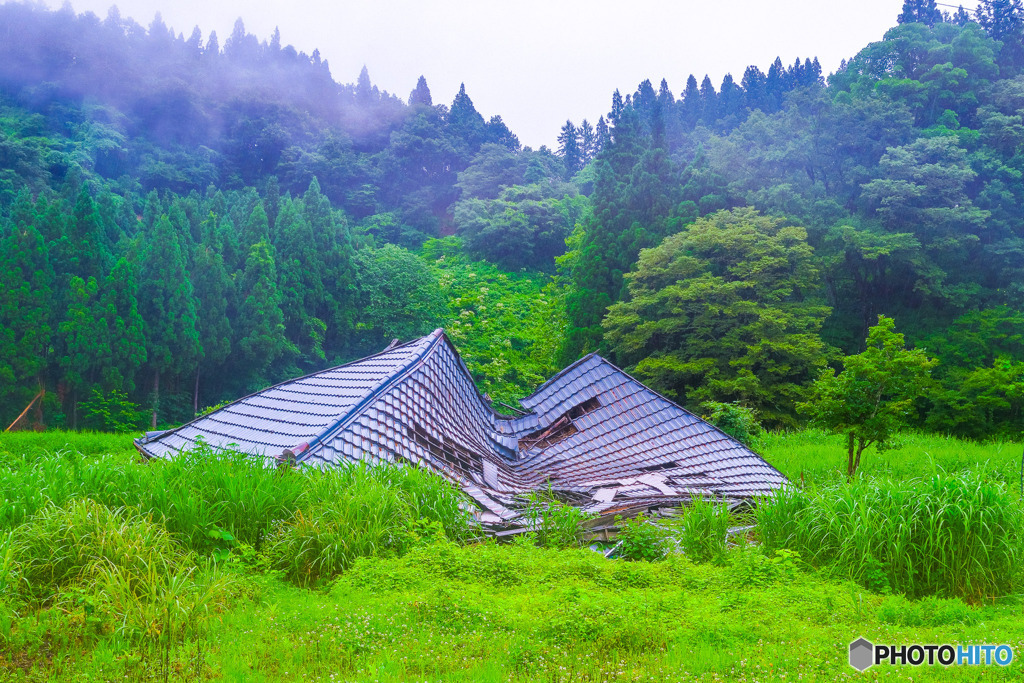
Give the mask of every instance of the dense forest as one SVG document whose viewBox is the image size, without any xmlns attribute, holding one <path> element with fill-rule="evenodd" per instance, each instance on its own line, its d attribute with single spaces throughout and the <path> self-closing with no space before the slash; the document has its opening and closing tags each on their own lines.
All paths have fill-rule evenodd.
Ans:
<svg viewBox="0 0 1024 683">
<path fill-rule="evenodd" d="M 633 93 L 613 93 L 610 110 L 596 121 L 565 122 L 555 150 L 525 148 L 497 115 L 485 121 L 463 87 L 448 104 L 437 104 L 423 76 L 406 99 L 379 90 L 364 69 L 354 84 L 338 84 L 320 54 L 301 54 L 275 34 L 262 42 L 239 21 L 222 45 L 215 33 L 175 33 L 157 16 L 146 29 L 112 10 L 106 18 L 18 3 L 0 5 L 0 415 L 6 426 L 36 397 L 25 424 L 126 430 L 185 421 L 204 408 L 284 379 L 356 358 L 444 325 L 480 386 L 496 401 L 514 404 L 554 370 L 596 350 L 695 412 L 716 401 L 749 407 L 770 427 L 792 426 L 816 376 L 858 350 L 880 314 L 892 317 L 909 342 L 939 360 L 912 416 L 920 428 L 978 438 L 1020 433 L 1024 426 L 1024 13 L 1021 0 L 984 0 L 976 11 L 941 12 L 932 0 L 907 0 L 890 31 L 826 76 L 816 58 L 753 67 L 718 84 L 690 75 L 681 91 L 645 79 Z"/>
</svg>

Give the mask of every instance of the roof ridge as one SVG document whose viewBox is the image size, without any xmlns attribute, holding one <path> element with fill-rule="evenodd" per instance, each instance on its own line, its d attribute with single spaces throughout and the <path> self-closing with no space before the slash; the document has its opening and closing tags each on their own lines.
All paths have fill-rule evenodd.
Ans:
<svg viewBox="0 0 1024 683">
<path fill-rule="evenodd" d="M 438 328 L 429 334 L 402 346 L 429 340 L 425 348 L 408 360 L 401 369 L 393 373 L 370 391 L 351 407 L 332 424 L 312 439 L 305 443 L 305 447 L 299 452 L 294 454 L 305 460 L 317 446 L 323 445 L 330 436 L 342 430 L 378 397 L 407 377 L 409 373 L 424 361 L 442 340 L 448 340 L 442 328 Z"/>
<path fill-rule="evenodd" d="M 531 400 L 559 379 L 587 361 L 594 357 L 607 363 L 609 362 L 595 352 L 591 352 L 577 360 L 547 380 L 539 386 L 529 395 L 519 400 L 519 404 L 529 407 L 523 402 Z"/>
<path fill-rule="evenodd" d="M 429 335 L 414 339 L 394 347 L 385 349 L 379 352 L 338 365 L 279 382 L 263 388 L 229 402 L 221 406 L 218 411 L 223 410 L 271 390 L 298 382 L 360 363 L 391 353 L 420 342 L 429 337 L 443 331 L 439 328 Z M 142 437 L 132 440 L 138 448 L 152 440 L 167 436 L 186 428 L 207 417 L 209 414 L 196 415 L 192 420 L 171 429 L 152 432 L 148 432 Z"/>
</svg>

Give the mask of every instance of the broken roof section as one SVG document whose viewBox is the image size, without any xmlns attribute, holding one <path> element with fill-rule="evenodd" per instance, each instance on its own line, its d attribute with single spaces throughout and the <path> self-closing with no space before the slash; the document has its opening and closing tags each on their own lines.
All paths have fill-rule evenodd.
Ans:
<svg viewBox="0 0 1024 683">
<path fill-rule="evenodd" d="M 213 448 L 232 448 L 268 458 L 294 458 L 298 463 L 319 466 L 361 461 L 410 463 L 433 470 L 459 485 L 478 504 L 478 520 L 493 531 L 519 526 L 525 494 L 543 489 L 586 511 L 602 516 L 678 505 L 697 495 L 746 500 L 786 485 L 785 477 L 749 448 L 650 389 L 596 354 L 587 355 L 519 402 L 529 412 L 516 418 L 499 414 L 483 399 L 453 345 L 440 329 L 427 336 L 364 359 L 270 387 L 171 431 L 150 434 L 135 443 L 147 456 L 167 458 L 194 447 L 200 438 Z"/>
</svg>

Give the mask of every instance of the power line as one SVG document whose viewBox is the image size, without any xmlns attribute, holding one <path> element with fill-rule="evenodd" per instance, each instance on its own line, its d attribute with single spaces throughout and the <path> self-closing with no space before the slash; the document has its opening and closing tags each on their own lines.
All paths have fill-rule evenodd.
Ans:
<svg viewBox="0 0 1024 683">
<path fill-rule="evenodd" d="M 936 2 L 936 6 L 940 7 L 944 7 L 954 9 L 962 9 L 969 13 L 978 13 L 978 8 L 970 9 L 964 8 L 963 5 L 954 5 Z"/>
</svg>

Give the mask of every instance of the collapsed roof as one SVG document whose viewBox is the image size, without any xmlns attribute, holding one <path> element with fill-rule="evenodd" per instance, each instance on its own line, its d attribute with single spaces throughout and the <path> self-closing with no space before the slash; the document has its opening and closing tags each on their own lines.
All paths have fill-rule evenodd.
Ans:
<svg viewBox="0 0 1024 683">
<path fill-rule="evenodd" d="M 465 364 L 440 328 L 428 336 L 351 363 L 272 386 L 170 431 L 148 434 L 134 443 L 146 456 L 168 458 L 197 446 L 200 440 L 217 449 L 234 449 L 272 459 L 293 459 L 299 464 L 322 466 L 361 461 L 410 463 L 435 471 L 458 485 L 476 503 L 478 520 L 493 533 L 520 527 L 526 494 L 545 489 L 567 502 L 601 517 L 676 506 L 694 497 L 711 496 L 737 501 L 768 493 L 786 484 L 785 477 L 749 448 L 647 387 L 596 354 L 587 355 L 552 378 L 519 404 L 529 412 L 513 417 L 497 413 L 476 388 Z"/>
</svg>

